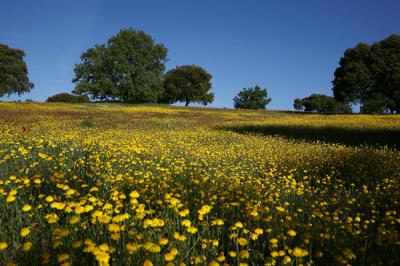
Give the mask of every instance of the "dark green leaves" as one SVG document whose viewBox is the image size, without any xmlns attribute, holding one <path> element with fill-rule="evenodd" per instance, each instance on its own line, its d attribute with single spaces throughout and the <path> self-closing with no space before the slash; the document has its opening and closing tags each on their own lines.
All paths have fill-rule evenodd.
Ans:
<svg viewBox="0 0 400 266">
<path fill-rule="evenodd" d="M 29 81 L 27 67 L 23 59 L 25 53 L 21 50 L 11 48 L 6 45 L 0 44 L 0 97 L 6 95 L 10 95 L 14 93 L 20 95 L 31 90 L 35 86 Z"/>
<path fill-rule="evenodd" d="M 352 113 L 352 109 L 351 108 L 348 104 L 336 101 L 333 97 L 328 96 L 320 94 L 313 94 L 308 97 L 304 98 L 301 101 L 303 107 L 304 105 L 304 110 L 307 111 L 315 111 L 321 113 Z"/>
<path fill-rule="evenodd" d="M 362 112 L 375 113 L 381 110 L 388 110 L 392 112 L 400 113 L 400 35 L 392 35 L 387 38 L 371 45 L 360 44 L 353 48 L 346 50 L 340 61 L 340 65 L 335 72 L 335 78 L 333 82 L 333 90 L 335 98 L 339 101 L 351 103 L 360 102 Z"/>
<path fill-rule="evenodd" d="M 214 94 L 209 92 L 212 86 L 211 81 L 212 75 L 202 68 L 198 66 L 192 65 L 185 65 L 183 66 L 179 66 L 171 70 L 166 73 L 164 86 L 165 88 L 165 92 L 163 102 L 168 103 L 185 102 L 186 106 L 191 102 L 195 102 L 200 103 L 205 105 L 212 102 L 214 98 Z"/>
<path fill-rule="evenodd" d="M 75 77 L 72 82 L 78 83 L 73 93 L 89 95 L 94 99 L 105 100 L 117 100 L 134 103 L 154 103 L 159 101 L 163 92 L 163 74 L 165 70 L 165 64 L 167 60 L 167 49 L 161 44 L 156 44 L 152 37 L 141 31 L 136 31 L 132 29 L 125 29 L 109 39 L 107 44 L 103 45 L 98 45 L 93 48 L 88 49 L 81 57 L 81 63 L 75 66 Z"/>
<path fill-rule="evenodd" d="M 268 94 L 266 89 L 262 89 L 258 86 L 253 87 L 255 88 L 245 88 L 241 91 L 239 93 L 233 100 L 234 100 L 234 107 L 237 109 L 266 109 L 266 105 L 271 102 L 271 98 L 267 98 Z"/>
</svg>

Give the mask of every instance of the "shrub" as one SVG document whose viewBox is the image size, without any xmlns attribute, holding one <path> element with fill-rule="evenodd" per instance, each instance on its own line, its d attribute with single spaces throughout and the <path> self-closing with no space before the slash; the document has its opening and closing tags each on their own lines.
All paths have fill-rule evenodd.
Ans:
<svg viewBox="0 0 400 266">
<path fill-rule="evenodd" d="M 84 95 L 78 96 L 67 93 L 60 93 L 50 97 L 45 101 L 48 102 L 56 102 L 75 103 L 85 103 L 90 102 L 88 96 Z"/>
</svg>

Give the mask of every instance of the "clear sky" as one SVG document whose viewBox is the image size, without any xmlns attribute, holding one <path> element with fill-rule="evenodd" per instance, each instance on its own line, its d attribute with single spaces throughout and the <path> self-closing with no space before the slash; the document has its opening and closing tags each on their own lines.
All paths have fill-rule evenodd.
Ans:
<svg viewBox="0 0 400 266">
<path fill-rule="evenodd" d="M 400 0 L 388 0 L 246 0 L 204 0 L 200 1 L 180 0 L 139 1 L 127 0 L 0 0 L 0 42 L 25 51 L 30 80 L 36 85 L 31 93 L 22 95 L 21 100 L 29 98 L 42 102 L 55 93 L 72 91 L 74 87 L 72 81 L 74 64 L 79 63 L 80 53 L 97 44 L 104 43 L 121 29 L 130 27 L 145 31 L 169 49 L 167 69 L 186 64 L 201 65 L 213 75 L 213 90 L 216 100 L 209 106 L 220 107 L 232 107 L 232 98 L 243 88 L 258 85 L 267 89 L 272 101 L 268 109 L 292 109 L 293 98 L 305 97 L 313 93 L 331 94 L 331 83 L 333 73 L 344 50 L 362 42 L 371 43 L 382 39 L 391 34 L 400 34 Z M 14 100 L 19 98 L 14 96 L 0 100 Z"/>
</svg>

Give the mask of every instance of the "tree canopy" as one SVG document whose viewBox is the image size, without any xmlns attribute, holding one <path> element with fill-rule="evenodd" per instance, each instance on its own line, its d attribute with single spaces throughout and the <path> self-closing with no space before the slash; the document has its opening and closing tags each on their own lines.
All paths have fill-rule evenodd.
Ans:
<svg viewBox="0 0 400 266">
<path fill-rule="evenodd" d="M 234 107 L 237 109 L 266 109 L 266 105 L 270 103 L 272 98 L 268 98 L 268 94 L 266 89 L 262 89 L 257 85 L 253 88 L 243 88 L 233 100 L 234 102 Z"/>
<path fill-rule="evenodd" d="M 131 29 L 123 29 L 116 35 L 111 37 L 106 44 L 97 45 L 93 48 L 89 49 L 81 55 L 81 63 L 76 65 L 74 70 L 75 74 L 73 81 L 77 84 L 73 92 L 79 95 L 90 95 L 93 99 L 106 100 L 119 100 L 134 103 L 153 103 L 158 101 L 162 95 L 163 91 L 163 76 L 167 59 L 167 50 L 163 44 L 157 44 L 153 38 L 142 31 L 138 31 Z"/>
<path fill-rule="evenodd" d="M 294 101 L 293 106 L 295 110 L 299 111 L 303 110 L 302 99 L 298 98 L 297 97 Z"/>
<path fill-rule="evenodd" d="M 24 60 L 25 52 L 21 50 L 12 48 L 4 44 L 0 44 L 0 97 L 6 95 L 8 96 L 14 93 L 20 95 L 26 92 L 30 92 L 30 90 L 34 88 L 34 84 L 30 82 L 28 76 L 28 72 L 26 64 Z"/>
<path fill-rule="evenodd" d="M 343 57 L 340 59 L 339 66 L 334 73 L 335 77 L 333 81 L 333 91 L 335 99 L 342 102 L 353 103 L 361 103 L 361 111 L 371 110 L 371 105 L 373 102 L 374 112 L 380 110 L 400 113 L 400 35 L 392 35 L 387 38 L 371 45 L 361 43 L 354 47 L 346 50 Z M 369 105 L 366 107 L 362 106 Z"/>
<path fill-rule="evenodd" d="M 168 103 L 184 102 L 187 107 L 192 101 L 206 105 L 214 100 L 214 94 L 209 91 L 212 86 L 211 80 L 213 76 L 201 67 L 194 65 L 184 65 L 182 66 L 178 66 L 174 69 L 168 71 L 165 76 L 163 102 Z"/>
<path fill-rule="evenodd" d="M 311 111 L 309 112 L 315 111 L 321 113 L 352 113 L 352 110 L 349 104 L 336 101 L 334 97 L 328 96 L 321 94 L 313 94 L 309 96 L 302 99 L 301 102 L 302 106 L 304 106 L 304 110 L 307 111 Z"/>
</svg>

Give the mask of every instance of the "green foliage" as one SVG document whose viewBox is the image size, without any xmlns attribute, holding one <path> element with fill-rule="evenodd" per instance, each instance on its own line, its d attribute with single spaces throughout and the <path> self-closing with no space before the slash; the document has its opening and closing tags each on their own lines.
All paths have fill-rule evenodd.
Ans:
<svg viewBox="0 0 400 266">
<path fill-rule="evenodd" d="M 266 105 L 270 103 L 272 98 L 268 98 L 268 94 L 266 89 L 261 89 L 258 85 L 253 88 L 246 88 L 242 89 L 237 96 L 233 99 L 234 103 L 234 107 L 237 109 L 266 109 Z"/>
<path fill-rule="evenodd" d="M 294 102 L 293 106 L 295 110 L 299 111 L 303 110 L 302 99 L 298 98 L 297 97 L 294 101 Z"/>
<path fill-rule="evenodd" d="M 362 94 L 365 89 L 371 86 L 372 82 L 369 71 L 365 63 L 370 52 L 370 48 L 367 44 L 359 43 L 356 47 L 346 50 L 343 57 L 340 60 L 340 67 L 336 69 L 334 74 L 335 78 L 333 82 L 333 91 L 335 99 L 342 102 L 360 102 L 361 100 Z"/>
<path fill-rule="evenodd" d="M 308 97 L 302 99 L 301 101 L 305 111 L 315 111 L 321 113 L 352 113 L 352 109 L 351 108 L 348 104 L 339 102 L 337 101 L 332 97 L 320 94 L 313 94 Z"/>
<path fill-rule="evenodd" d="M 56 102 L 75 103 L 85 103 L 90 102 L 88 96 L 84 95 L 82 95 L 78 96 L 67 93 L 60 93 L 50 97 L 45 101 L 48 102 Z"/>
<path fill-rule="evenodd" d="M 361 107 L 361 113 L 370 114 L 380 114 L 389 112 L 394 109 L 394 102 L 380 93 L 376 93 L 372 94 L 369 94 L 367 98 L 365 98 Z"/>
<path fill-rule="evenodd" d="M 73 92 L 79 95 L 90 95 L 93 99 L 106 100 L 119 100 L 132 103 L 154 103 L 159 100 L 163 92 L 163 74 L 165 70 L 165 64 L 167 60 L 167 49 L 161 44 L 156 44 L 154 39 L 142 31 L 138 31 L 131 29 L 123 29 L 119 33 L 108 40 L 107 44 L 97 45 L 93 48 L 89 49 L 81 55 L 81 63 L 75 66 L 75 77 L 73 80 L 77 85 Z"/>
<path fill-rule="evenodd" d="M 389 110 L 392 112 L 400 113 L 400 35 L 392 35 L 387 38 L 371 45 L 364 44 L 360 44 L 353 48 L 347 49 L 340 61 L 340 65 L 335 72 L 335 78 L 333 81 L 333 90 L 335 99 L 342 102 L 355 103 L 360 103 L 367 106 L 361 108 L 362 112 L 370 112 L 373 107 L 373 112 Z"/>
<path fill-rule="evenodd" d="M 20 95 L 26 92 L 30 92 L 30 90 L 34 88 L 34 84 L 29 81 L 27 68 L 26 64 L 23 59 L 25 55 L 24 51 L 16 49 L 11 48 L 6 45 L 0 44 L 0 97 L 6 95 L 10 95 L 14 93 Z"/>
<path fill-rule="evenodd" d="M 169 103 L 181 102 L 185 102 L 185 105 L 188 106 L 190 102 L 195 102 L 200 103 L 206 105 L 212 102 L 214 98 L 214 94 L 209 92 L 212 86 L 211 81 L 212 75 L 202 68 L 198 66 L 192 65 L 185 65 L 183 66 L 179 66 L 171 70 L 166 73 L 165 78 L 164 86 L 165 90 L 162 102 Z"/>
</svg>

